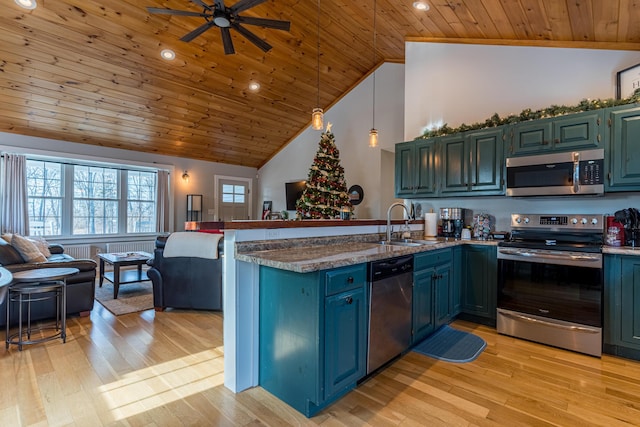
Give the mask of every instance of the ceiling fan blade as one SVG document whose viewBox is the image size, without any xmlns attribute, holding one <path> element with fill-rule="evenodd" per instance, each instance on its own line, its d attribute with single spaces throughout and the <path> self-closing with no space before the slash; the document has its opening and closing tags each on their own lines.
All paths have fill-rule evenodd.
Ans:
<svg viewBox="0 0 640 427">
<path fill-rule="evenodd" d="M 224 2 L 223 0 L 215 0 L 215 5 L 217 10 L 224 11 L 225 11 L 225 7 Z"/>
<path fill-rule="evenodd" d="M 266 1 L 267 0 L 241 0 L 232 6 L 228 8 L 232 13 L 236 14 L 251 8 L 260 4 Z"/>
<path fill-rule="evenodd" d="M 230 29 L 227 27 L 221 27 L 221 32 L 224 49 L 225 55 L 234 54 L 235 50 L 233 46 L 232 37 L 231 39 Z"/>
<path fill-rule="evenodd" d="M 288 31 L 290 30 L 290 22 L 288 21 L 268 19 L 262 18 L 243 16 L 237 16 L 235 21 L 243 24 L 254 25 L 263 27 L 268 28 L 281 30 Z"/>
<path fill-rule="evenodd" d="M 199 12 L 188 11 L 178 10 L 159 8 L 147 7 L 147 12 L 155 14 L 165 14 L 185 16 L 196 16 L 203 17 L 207 16 L 206 14 Z"/>
<path fill-rule="evenodd" d="M 198 27 L 192 31 L 181 38 L 180 40 L 185 42 L 189 42 L 206 31 L 207 30 L 215 25 L 213 21 L 210 21 Z"/>
<path fill-rule="evenodd" d="M 190 0 L 197 5 L 202 7 L 208 10 L 211 10 L 211 7 L 202 1 L 200 0 Z"/>
<path fill-rule="evenodd" d="M 269 51 L 272 47 L 272 46 L 257 36 L 255 34 L 236 23 L 233 23 L 232 26 L 242 35 L 255 45 L 265 52 Z"/>
</svg>

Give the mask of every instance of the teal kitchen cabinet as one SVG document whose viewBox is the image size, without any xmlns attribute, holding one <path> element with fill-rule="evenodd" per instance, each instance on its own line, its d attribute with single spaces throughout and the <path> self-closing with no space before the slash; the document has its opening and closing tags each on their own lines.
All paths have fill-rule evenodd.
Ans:
<svg viewBox="0 0 640 427">
<path fill-rule="evenodd" d="M 605 191 L 609 192 L 620 191 L 635 191 L 640 190 L 640 107 L 636 104 L 608 109 L 610 130 L 608 145 L 609 169 L 606 176 L 605 185 Z"/>
<path fill-rule="evenodd" d="M 312 416 L 356 386 L 357 381 L 366 375 L 367 330 L 368 308 L 366 285 L 366 264 L 309 273 L 300 273 L 260 266 L 260 347 L 259 351 L 260 363 L 259 382 L 262 387 L 308 417 Z"/>
<path fill-rule="evenodd" d="M 434 139 L 426 140 L 423 139 L 396 144 L 395 149 L 395 196 L 398 198 L 412 198 L 430 196 L 435 195 L 437 190 L 436 183 L 436 145 Z"/>
<path fill-rule="evenodd" d="M 496 318 L 497 292 L 497 250 L 494 245 L 462 245 L 461 262 L 461 318 L 495 326 Z"/>
<path fill-rule="evenodd" d="M 612 255 L 607 254 L 604 261 L 605 269 L 604 312 L 603 328 L 604 342 L 604 352 L 638 360 L 640 360 L 640 257 L 636 256 Z"/>
<path fill-rule="evenodd" d="M 594 110 L 551 118 L 528 121 L 514 124 L 512 130 L 511 141 L 508 145 L 508 156 L 543 154 L 554 151 L 567 151 L 579 149 L 589 149 L 602 148 L 604 144 L 603 138 L 604 128 L 604 110 Z"/>
<path fill-rule="evenodd" d="M 467 132 L 460 134 L 439 138 L 440 149 L 441 169 L 438 173 L 440 180 L 439 194 L 443 196 L 488 195 L 504 195 L 504 175 L 505 171 L 504 162 L 504 127 L 499 127 L 482 130 Z"/>
<path fill-rule="evenodd" d="M 414 255 L 414 279 L 412 325 L 412 344 L 417 343 L 436 330 L 442 325 L 450 323 L 453 317 L 456 303 L 451 300 L 460 293 L 452 288 L 452 249 L 443 249 L 420 253 Z"/>
</svg>

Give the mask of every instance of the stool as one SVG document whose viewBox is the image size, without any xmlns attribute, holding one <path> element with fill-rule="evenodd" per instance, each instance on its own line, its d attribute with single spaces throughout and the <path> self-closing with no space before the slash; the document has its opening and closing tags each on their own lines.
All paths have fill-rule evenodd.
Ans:
<svg viewBox="0 0 640 427">
<path fill-rule="evenodd" d="M 51 282 L 43 282 L 36 284 L 31 283 L 17 284 L 10 286 L 8 292 L 6 334 L 6 348 L 8 349 L 10 344 L 17 344 L 18 348 L 21 352 L 23 344 L 34 344 L 60 338 L 66 343 L 66 285 L 65 281 L 53 281 Z M 56 316 L 54 325 L 32 327 L 31 314 L 31 303 L 34 302 L 47 300 L 56 298 Z M 11 335 L 9 333 L 10 314 L 12 302 L 18 302 L 18 332 Z M 32 339 L 32 333 L 52 329 L 57 331 L 52 335 L 36 339 Z M 23 327 L 24 317 L 23 311 L 26 304 L 27 311 L 26 320 L 26 329 Z"/>
<path fill-rule="evenodd" d="M 60 338 L 66 343 L 66 278 L 78 273 L 78 268 L 39 268 L 41 269 L 26 270 L 13 273 L 13 280 L 8 291 L 6 309 L 6 350 L 12 344 L 16 344 L 21 352 L 23 344 L 33 344 Z M 56 306 L 55 324 L 47 326 L 32 327 L 31 308 L 31 303 L 55 298 Z M 10 336 L 10 323 L 12 302 L 17 302 L 18 308 L 18 331 Z M 32 340 L 31 333 L 40 331 L 53 328 L 56 332 L 52 335 Z M 23 312 L 25 305 L 27 310 L 27 325 L 25 330 L 23 326 L 24 319 Z"/>
</svg>

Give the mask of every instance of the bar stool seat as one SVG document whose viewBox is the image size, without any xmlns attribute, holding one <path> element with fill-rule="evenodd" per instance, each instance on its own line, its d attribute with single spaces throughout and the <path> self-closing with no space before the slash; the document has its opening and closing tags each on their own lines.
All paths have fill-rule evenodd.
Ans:
<svg viewBox="0 0 640 427">
<path fill-rule="evenodd" d="M 78 268 L 41 268 L 43 269 L 26 270 L 13 273 L 13 280 L 8 290 L 6 329 L 6 349 L 12 344 L 17 345 L 20 352 L 23 345 L 39 343 L 59 338 L 66 343 L 66 278 L 78 273 Z M 53 324 L 39 326 L 34 328 L 31 321 L 31 304 L 34 302 L 55 299 L 56 305 L 56 318 Z M 18 307 L 18 331 L 10 335 L 10 312 L 16 302 Z M 56 333 L 38 338 L 32 338 L 33 333 L 53 329 Z M 24 309 L 26 305 L 26 329 L 24 325 Z"/>
</svg>

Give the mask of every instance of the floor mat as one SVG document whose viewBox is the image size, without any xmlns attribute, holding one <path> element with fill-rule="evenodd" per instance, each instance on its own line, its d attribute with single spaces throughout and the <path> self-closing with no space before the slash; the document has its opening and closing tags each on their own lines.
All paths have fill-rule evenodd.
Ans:
<svg viewBox="0 0 640 427">
<path fill-rule="evenodd" d="M 441 360 L 457 363 L 463 363 L 475 360 L 486 347 L 486 342 L 481 338 L 473 334 L 462 331 L 452 328 L 448 325 L 444 325 L 433 334 L 428 337 L 412 349 L 413 351 Z"/>
</svg>

